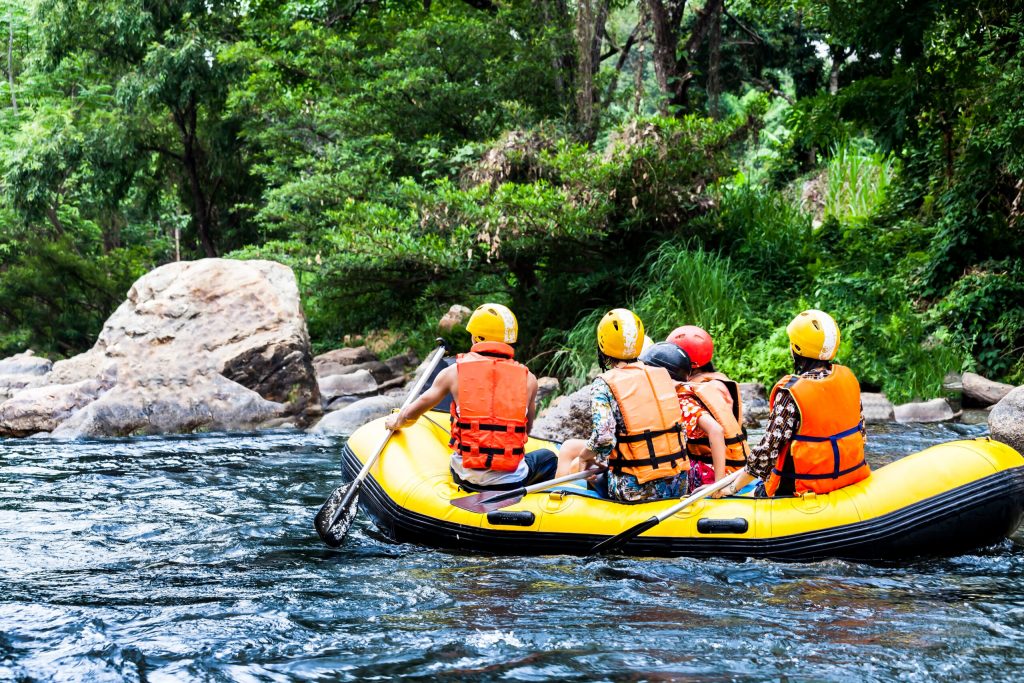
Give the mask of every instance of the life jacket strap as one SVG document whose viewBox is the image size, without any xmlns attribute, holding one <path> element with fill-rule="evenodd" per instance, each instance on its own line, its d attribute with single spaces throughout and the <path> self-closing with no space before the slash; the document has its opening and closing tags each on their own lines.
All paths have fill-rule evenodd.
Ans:
<svg viewBox="0 0 1024 683">
<path fill-rule="evenodd" d="M 747 440 L 748 436 L 745 428 L 742 428 L 741 434 L 725 439 L 725 445 L 735 445 Z M 705 436 L 705 437 L 688 438 L 687 442 L 696 445 L 710 446 L 710 438 Z"/>
<path fill-rule="evenodd" d="M 828 436 L 822 436 L 796 435 L 792 437 L 794 441 L 819 443 L 829 441 L 837 441 L 855 434 L 863 429 L 863 420 L 855 426 L 841 432 Z"/>
<path fill-rule="evenodd" d="M 467 430 L 472 429 L 476 429 L 482 431 L 508 432 L 519 433 L 526 433 L 526 426 L 514 426 L 493 424 L 485 423 L 475 424 L 468 422 L 459 421 L 455 423 L 458 428 Z"/>
<path fill-rule="evenodd" d="M 803 474 L 783 472 L 773 466 L 772 473 L 784 479 L 797 480 L 813 480 L 836 479 L 851 473 L 867 465 L 866 461 L 862 459 L 860 462 L 853 466 L 844 470 L 823 474 Z"/>
</svg>

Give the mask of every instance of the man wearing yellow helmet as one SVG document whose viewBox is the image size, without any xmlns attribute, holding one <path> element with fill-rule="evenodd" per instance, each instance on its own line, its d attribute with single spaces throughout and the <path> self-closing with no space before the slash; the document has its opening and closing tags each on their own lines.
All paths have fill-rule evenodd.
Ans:
<svg viewBox="0 0 1024 683">
<path fill-rule="evenodd" d="M 797 315 L 787 328 L 795 372 L 782 378 L 774 387 L 770 396 L 771 411 L 763 439 L 750 453 L 744 473 L 725 493 L 731 495 L 756 478 L 764 479 L 764 493 L 769 496 L 800 494 L 805 492 L 828 493 L 869 477 L 870 469 L 864 458 L 865 431 L 861 409 L 859 383 L 851 370 L 833 362 L 840 343 L 839 328 L 829 314 L 811 308 Z"/>
<path fill-rule="evenodd" d="M 643 324 L 633 312 L 626 309 L 614 309 L 606 314 L 599 323 L 597 331 L 599 362 L 604 372 L 593 381 L 591 403 L 593 429 L 589 440 L 572 439 L 564 443 L 559 454 L 559 475 L 580 471 L 593 464 L 608 465 L 607 494 L 613 500 L 636 501 L 681 497 L 687 493 L 689 463 L 686 456 L 680 410 L 674 382 L 665 368 L 650 366 L 638 361 L 645 338 Z"/>
<path fill-rule="evenodd" d="M 469 353 L 459 355 L 455 363 L 439 373 L 428 390 L 404 409 L 388 418 L 386 426 L 394 431 L 413 423 L 426 411 L 438 405 L 446 396 L 451 395 L 451 446 L 453 450 L 450 463 L 453 481 L 471 490 L 506 490 L 551 479 L 557 466 L 557 458 L 551 450 L 542 449 L 526 453 L 525 447 L 535 414 L 537 378 L 523 365 L 513 360 L 518 333 L 517 321 L 511 310 L 500 304 L 489 303 L 476 308 L 466 326 L 473 343 Z"/>
</svg>

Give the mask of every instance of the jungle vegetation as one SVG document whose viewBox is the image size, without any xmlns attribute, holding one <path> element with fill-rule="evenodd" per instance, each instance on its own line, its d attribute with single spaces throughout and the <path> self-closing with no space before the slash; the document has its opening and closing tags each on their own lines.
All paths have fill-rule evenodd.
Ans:
<svg viewBox="0 0 1024 683">
<path fill-rule="evenodd" d="M 448 305 L 503 300 L 516 310 L 523 330 L 520 355 L 538 372 L 582 379 L 594 361 L 592 324 L 608 306 L 634 306 L 657 339 L 679 324 L 694 322 L 715 332 L 719 365 L 740 379 L 770 382 L 789 368 L 783 327 L 796 312 L 811 305 L 831 312 L 844 331 L 841 355 L 869 388 L 884 389 L 895 401 L 938 395 L 946 370 L 974 370 L 996 379 L 1024 384 L 1024 13 L 1019 4 L 990 0 L 690 0 L 0 0 L 0 354 L 32 349 L 59 358 L 87 349 L 134 279 L 164 262 L 213 256 L 278 259 L 296 269 L 316 348 L 337 347 L 345 336 L 390 329 L 397 344 L 425 348 Z"/>
</svg>

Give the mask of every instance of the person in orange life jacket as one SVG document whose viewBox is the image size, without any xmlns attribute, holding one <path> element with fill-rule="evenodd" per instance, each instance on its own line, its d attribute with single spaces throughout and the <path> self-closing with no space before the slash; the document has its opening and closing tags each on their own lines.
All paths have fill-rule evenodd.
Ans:
<svg viewBox="0 0 1024 683">
<path fill-rule="evenodd" d="M 668 336 L 667 341 L 674 343 L 689 356 L 693 365 L 685 387 L 680 393 L 688 393 L 692 400 L 681 403 L 685 414 L 697 402 L 722 429 L 725 448 L 724 472 L 715 459 L 713 442 L 708 434 L 688 434 L 687 449 L 691 464 L 691 486 L 707 485 L 745 465 L 747 455 L 749 451 L 738 384 L 722 373 L 717 371 L 713 363 L 714 344 L 710 335 L 700 327 L 689 325 L 677 328 Z"/>
<path fill-rule="evenodd" d="M 691 460 L 689 486 L 692 491 L 726 476 L 726 446 L 724 429 L 708 410 L 686 382 L 691 372 L 691 362 L 686 352 L 673 343 L 668 341 L 655 343 L 641 354 L 640 359 L 644 364 L 665 368 L 674 381 L 679 402 L 688 450 L 691 440 L 702 439 L 708 444 L 710 455 L 710 465 Z M 717 490 L 711 497 L 718 498 L 725 494 Z"/>
<path fill-rule="evenodd" d="M 832 317 L 821 311 L 812 309 L 801 312 L 787 327 L 795 373 L 782 378 L 771 391 L 769 420 L 763 440 L 750 452 L 744 474 L 725 491 L 730 496 L 758 477 L 764 480 L 763 492 L 759 486 L 758 495 L 777 496 L 811 492 L 824 494 L 858 482 L 870 476 L 870 469 L 864 458 L 865 435 L 858 381 L 850 369 L 833 363 L 840 341 L 839 329 Z"/>
<path fill-rule="evenodd" d="M 452 397 L 451 416 L 452 431 L 450 469 L 455 483 L 469 490 L 507 490 L 552 479 L 557 467 L 557 457 L 551 450 L 541 449 L 525 453 L 525 447 L 535 414 L 537 378 L 523 365 L 513 360 L 518 331 L 516 318 L 508 308 L 499 304 L 484 304 L 475 310 L 466 326 L 473 343 L 469 353 L 458 356 L 456 362 L 439 373 L 428 390 L 404 409 L 388 418 L 384 426 L 395 431 L 414 423 L 423 413 L 439 404 L 450 393 Z"/>
<path fill-rule="evenodd" d="M 599 323 L 597 332 L 599 363 L 604 371 L 592 384 L 591 408 L 593 429 L 589 440 L 571 439 L 565 442 L 559 452 L 559 475 L 581 471 L 595 464 L 609 466 L 606 478 L 608 498 L 621 501 L 640 501 L 679 497 L 687 494 L 689 465 L 686 456 L 678 401 L 673 380 L 665 369 L 646 365 L 638 361 L 644 335 L 642 321 L 627 309 L 615 309 L 606 314 Z"/>
</svg>

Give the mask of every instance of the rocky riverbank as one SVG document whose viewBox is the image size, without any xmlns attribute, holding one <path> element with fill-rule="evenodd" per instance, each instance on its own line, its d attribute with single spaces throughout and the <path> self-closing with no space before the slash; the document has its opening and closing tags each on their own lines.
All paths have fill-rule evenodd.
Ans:
<svg viewBox="0 0 1024 683">
<path fill-rule="evenodd" d="M 345 347 L 313 357 L 294 274 L 288 267 L 274 262 L 208 259 L 164 265 L 139 279 L 104 326 L 92 350 L 56 363 L 27 351 L 0 361 L 0 437 L 49 436 L 67 438 L 250 429 L 286 426 L 347 435 L 366 422 L 398 408 L 421 362 L 411 351 L 383 359 L 368 346 Z M 993 436 L 1024 451 L 1024 387 L 1016 388 L 969 373 L 947 376 L 946 398 L 895 406 L 882 394 L 863 393 L 864 415 L 867 423 L 965 421 L 989 421 Z M 541 377 L 538 401 L 547 405 L 537 418 L 534 435 L 559 441 L 590 434 L 589 388 L 564 394 L 557 378 Z M 741 384 L 747 426 L 756 427 L 768 417 L 767 389 L 759 383 Z M 442 333 L 451 331 L 468 317 L 470 309 L 456 304 L 438 323 Z"/>
</svg>

